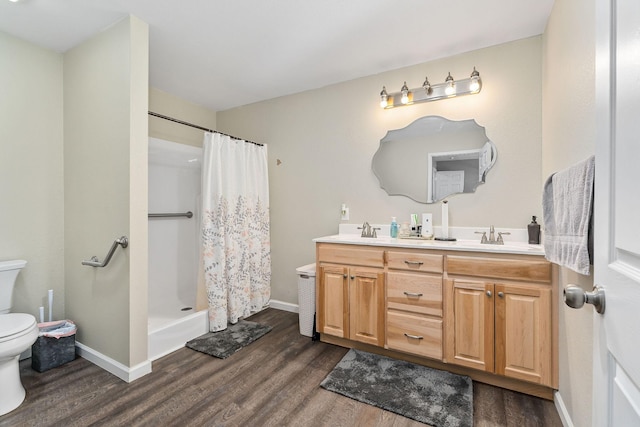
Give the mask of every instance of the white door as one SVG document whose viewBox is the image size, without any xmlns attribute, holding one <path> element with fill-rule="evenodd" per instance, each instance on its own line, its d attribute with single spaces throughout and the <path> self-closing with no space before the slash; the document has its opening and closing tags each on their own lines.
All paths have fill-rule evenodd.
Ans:
<svg viewBox="0 0 640 427">
<path fill-rule="evenodd" d="M 594 343 L 593 426 L 640 426 L 640 188 L 640 30 L 640 2 L 636 0 L 596 0 L 597 29 L 596 72 L 596 108 L 598 127 L 596 146 L 595 235 L 595 284 L 604 288 L 606 295 L 606 308 L 603 315 L 594 314 Z"/>
<path fill-rule="evenodd" d="M 452 194 L 462 193 L 464 189 L 464 170 L 460 171 L 437 171 L 435 175 L 435 200 L 441 200 Z"/>
</svg>

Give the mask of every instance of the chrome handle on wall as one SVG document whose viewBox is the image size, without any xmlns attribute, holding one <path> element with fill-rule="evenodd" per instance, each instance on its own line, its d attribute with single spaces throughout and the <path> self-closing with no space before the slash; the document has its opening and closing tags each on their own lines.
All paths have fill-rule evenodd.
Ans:
<svg viewBox="0 0 640 427">
<path fill-rule="evenodd" d="M 565 288 L 563 292 L 563 298 L 566 305 L 572 308 L 578 309 L 583 307 L 585 303 L 593 305 L 598 314 L 603 314 L 605 310 L 605 293 L 603 288 L 599 286 L 595 286 L 591 292 L 585 291 L 580 287 L 575 285 L 569 284 Z"/>
<path fill-rule="evenodd" d="M 122 248 L 126 248 L 128 245 L 128 238 L 125 236 L 123 236 L 118 239 L 114 240 L 114 241 L 105 258 L 101 263 L 97 257 L 98 256 L 92 256 L 90 260 L 83 260 L 82 265 L 90 266 L 95 267 L 105 267 L 110 261 L 118 245 L 122 246 Z"/>
</svg>

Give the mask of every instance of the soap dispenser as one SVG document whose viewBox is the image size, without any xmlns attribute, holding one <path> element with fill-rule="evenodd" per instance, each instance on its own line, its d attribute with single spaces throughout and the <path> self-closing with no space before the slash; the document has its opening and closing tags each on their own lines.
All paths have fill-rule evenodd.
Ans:
<svg viewBox="0 0 640 427">
<path fill-rule="evenodd" d="M 540 226 L 536 221 L 537 217 L 536 216 L 532 216 L 532 221 L 528 226 L 528 243 L 531 244 L 540 244 Z"/>
<path fill-rule="evenodd" d="M 396 217 L 392 217 L 392 219 L 390 227 L 390 237 L 393 238 L 397 238 L 398 234 L 398 225 L 396 219 Z"/>
</svg>

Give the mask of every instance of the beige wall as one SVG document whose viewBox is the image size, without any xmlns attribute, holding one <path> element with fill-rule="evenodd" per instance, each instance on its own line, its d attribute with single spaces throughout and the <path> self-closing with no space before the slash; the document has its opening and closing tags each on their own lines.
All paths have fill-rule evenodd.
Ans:
<svg viewBox="0 0 640 427">
<path fill-rule="evenodd" d="M 543 157 L 542 170 L 544 179 L 554 172 L 563 169 L 595 153 L 595 110 L 594 105 L 595 75 L 595 13 L 594 0 L 556 0 L 543 39 Z M 577 426 L 591 426 L 592 370 L 592 331 L 593 309 L 574 310 L 559 302 L 559 342 L 560 346 L 559 393 L 573 424 Z M 584 276 L 561 267 L 559 282 L 560 289 L 570 283 L 577 284 L 590 291 L 594 284 L 591 276 Z"/>
<path fill-rule="evenodd" d="M 148 36 L 148 27 L 136 18 L 130 16 L 64 54 L 64 81 L 65 241 L 66 315 L 75 320 L 79 327 L 77 337 L 79 342 L 127 366 L 131 366 L 147 359 L 146 317 L 147 307 L 147 283 L 146 184 L 147 176 Z M 126 250 L 118 249 L 108 266 L 104 268 L 81 266 L 80 261 L 96 255 L 102 260 L 113 240 L 123 235 L 130 236 L 130 245 Z"/>
<path fill-rule="evenodd" d="M 149 89 L 149 110 L 153 112 L 194 124 L 205 128 L 215 130 L 216 128 L 216 112 L 207 109 L 203 107 L 186 101 L 155 88 Z M 155 117 L 149 115 L 149 136 L 170 141 L 201 147 L 203 142 L 203 131 L 183 125 Z"/>
<path fill-rule="evenodd" d="M 54 289 L 54 319 L 64 315 L 63 219 L 63 159 L 62 155 L 63 135 L 63 98 L 62 87 L 63 69 L 62 56 L 0 32 L 0 58 L 4 58 L 0 70 L 0 201 L 0 260 L 25 259 L 28 263 L 17 279 L 13 302 L 13 311 L 30 313 L 37 316 L 39 306 L 46 306 L 47 290 Z"/>
<path fill-rule="evenodd" d="M 450 225 L 484 227 L 494 224 L 498 227 L 525 227 L 533 215 L 541 215 L 541 36 L 526 39 L 310 91 L 217 113 L 218 130 L 251 140 L 268 144 L 269 156 L 272 257 L 272 298 L 291 303 L 297 303 L 296 267 L 312 262 L 316 256 L 312 238 L 336 233 L 340 218 L 340 207 L 343 202 L 350 206 L 350 223 L 389 223 L 392 215 L 407 221 L 411 213 L 433 212 L 435 225 L 440 225 L 440 205 L 419 204 L 403 196 L 387 196 L 371 170 L 371 158 L 388 130 L 405 127 L 417 118 L 429 115 L 440 115 L 452 120 L 475 119 L 485 130 L 498 149 L 497 163 L 488 175 L 487 184 L 479 186 L 475 194 L 456 195 L 450 199 Z M 449 71 L 456 78 L 467 78 L 475 65 L 481 74 L 483 87 L 480 94 L 386 110 L 379 108 L 379 92 L 384 84 L 390 92 L 398 90 L 405 79 L 410 87 L 420 86 L 427 74 L 432 83 L 442 82 Z M 397 168 L 404 167 L 398 158 Z"/>
</svg>

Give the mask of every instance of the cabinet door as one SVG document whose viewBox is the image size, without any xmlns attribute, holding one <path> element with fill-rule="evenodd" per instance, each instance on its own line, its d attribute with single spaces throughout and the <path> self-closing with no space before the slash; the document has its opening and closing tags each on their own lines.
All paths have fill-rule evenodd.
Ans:
<svg viewBox="0 0 640 427">
<path fill-rule="evenodd" d="M 350 339 L 378 346 L 384 346 L 384 275 L 383 271 L 379 269 L 355 268 L 351 267 L 349 271 L 350 276 L 349 287 L 349 309 Z"/>
<path fill-rule="evenodd" d="M 480 281 L 454 279 L 448 281 L 448 294 L 450 298 L 449 302 L 453 307 L 453 311 L 447 332 L 447 362 L 452 363 L 490 372 L 494 372 L 494 317 L 493 284 Z"/>
<path fill-rule="evenodd" d="M 343 338 L 348 338 L 348 312 L 347 308 L 348 300 L 348 272 L 347 268 L 339 266 L 321 266 L 318 293 L 318 305 L 317 309 L 318 317 L 318 328 L 319 332 Z"/>
<path fill-rule="evenodd" d="M 551 344 L 552 340 L 551 317 L 551 289 L 546 286 L 521 284 L 514 284 L 496 283 L 495 288 L 496 296 L 495 300 L 496 344 L 496 374 L 545 385 L 551 385 Z"/>
</svg>

